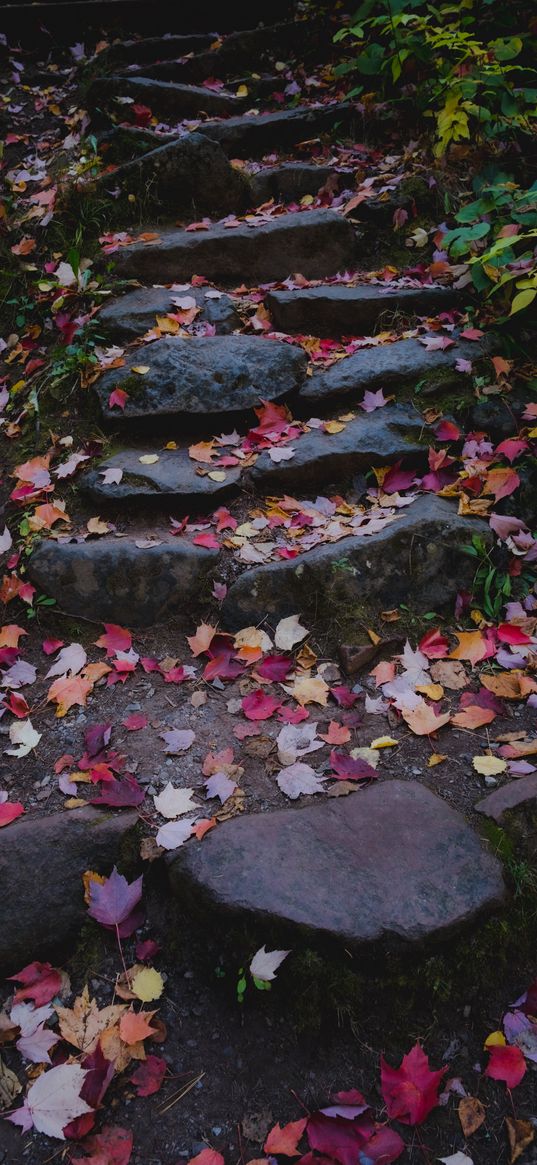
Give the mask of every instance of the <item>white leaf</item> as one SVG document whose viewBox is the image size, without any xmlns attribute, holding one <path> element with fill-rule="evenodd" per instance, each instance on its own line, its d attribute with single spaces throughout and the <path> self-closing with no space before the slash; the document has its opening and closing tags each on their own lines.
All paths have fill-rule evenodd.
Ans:
<svg viewBox="0 0 537 1165">
<path fill-rule="evenodd" d="M 192 791 L 191 787 L 187 789 L 174 787 L 172 783 L 168 783 L 162 792 L 154 797 L 155 808 L 163 816 L 170 819 L 176 818 L 186 813 L 194 811 L 200 807 L 191 799 Z"/>
<path fill-rule="evenodd" d="M 307 629 L 300 625 L 298 615 L 293 615 L 281 620 L 278 624 L 275 635 L 275 644 L 278 649 L 285 651 L 290 651 L 294 645 L 302 640 L 308 633 Z"/>
<path fill-rule="evenodd" d="M 17 747 L 5 750 L 6 754 L 14 756 L 19 758 L 28 755 L 30 751 L 36 747 L 41 738 L 41 734 L 36 731 L 33 727 L 30 720 L 21 720 L 11 723 L 9 730 L 9 738 L 12 744 Z"/>
<path fill-rule="evenodd" d="M 207 798 L 218 797 L 223 805 L 234 792 L 237 787 L 236 782 L 232 780 L 223 772 L 217 772 L 210 777 L 204 782 L 207 790 Z"/>
<path fill-rule="evenodd" d="M 60 262 L 54 273 L 61 287 L 70 287 L 77 283 L 77 277 L 74 272 L 72 266 L 66 262 Z"/>
<path fill-rule="evenodd" d="M 41 1064 L 44 1063 L 51 1063 L 49 1052 L 52 1047 L 59 1041 L 60 1037 L 52 1031 L 41 1024 L 35 1031 L 28 1035 L 20 1037 L 16 1043 L 16 1047 L 23 1057 L 33 1063 Z"/>
<path fill-rule="evenodd" d="M 52 666 L 46 674 L 46 678 L 65 675 L 69 672 L 72 676 L 76 674 L 85 666 L 87 659 L 86 653 L 81 644 L 73 643 L 61 650 Z"/>
<path fill-rule="evenodd" d="M 63 1064 L 44 1073 L 31 1085 L 27 1094 L 26 1106 L 32 1117 L 34 1126 L 37 1131 L 64 1141 L 64 1127 L 79 1116 L 94 1110 L 80 1097 L 80 1091 L 87 1075 L 87 1071 L 77 1064 Z"/>
<path fill-rule="evenodd" d="M 165 751 L 168 754 L 175 755 L 190 748 L 195 739 L 195 731 L 188 729 L 173 729 L 159 734 L 164 741 L 166 746 Z"/>
<path fill-rule="evenodd" d="M 461 1151 L 447 1157 L 437 1159 L 445 1165 L 473 1165 L 473 1159 Z"/>
<path fill-rule="evenodd" d="M 278 758 L 281 764 L 286 766 L 294 764 L 297 758 L 322 748 L 325 742 L 316 738 L 317 728 L 317 723 L 302 723 L 297 725 L 287 724 L 282 728 L 277 738 Z"/>
<path fill-rule="evenodd" d="M 5 526 L 2 534 L 0 534 L 0 554 L 6 553 L 11 548 L 12 544 L 12 538 L 7 526 Z"/>
<path fill-rule="evenodd" d="M 51 1005 L 35 1008 L 32 1004 L 21 1002 L 13 1006 L 10 1013 L 10 1018 L 14 1025 L 20 1028 L 22 1036 L 27 1036 L 33 1034 L 39 1026 L 51 1018 L 54 1013 L 54 1009 Z"/>
<path fill-rule="evenodd" d="M 100 470 L 104 485 L 118 484 L 122 481 L 123 472 L 122 468 L 110 467 L 101 471 Z"/>
<path fill-rule="evenodd" d="M 264 944 L 255 954 L 250 964 L 250 971 L 253 977 L 266 982 L 275 979 L 275 973 L 281 964 L 290 952 L 281 950 L 267 951 Z"/>
<path fill-rule="evenodd" d="M 324 791 L 322 781 L 308 764 L 298 762 L 281 771 L 276 778 L 279 788 L 291 799 L 295 799 L 302 794 L 313 794 Z"/>
<path fill-rule="evenodd" d="M 192 835 L 192 828 L 197 819 L 193 817 L 174 822 L 168 822 L 157 831 L 156 838 L 157 845 L 167 850 L 174 850 L 183 844 Z"/>
<path fill-rule="evenodd" d="M 290 446 L 281 447 L 275 446 L 277 447 L 272 447 L 268 450 L 269 456 L 273 463 L 279 464 L 278 463 L 292 459 L 294 457 L 296 450 Z"/>
</svg>

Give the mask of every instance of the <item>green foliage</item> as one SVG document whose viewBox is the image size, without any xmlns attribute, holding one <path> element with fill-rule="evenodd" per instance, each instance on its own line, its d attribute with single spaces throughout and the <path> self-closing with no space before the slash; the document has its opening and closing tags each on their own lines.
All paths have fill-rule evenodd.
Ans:
<svg viewBox="0 0 537 1165">
<path fill-rule="evenodd" d="M 352 62 L 346 62 L 341 71 L 355 70 L 359 78 L 378 77 L 385 96 L 392 96 L 394 87 L 413 98 L 421 114 L 435 120 L 434 154 L 442 157 L 451 145 L 463 141 L 488 141 L 507 137 L 513 132 L 531 133 L 537 105 L 537 72 L 533 67 L 532 40 L 523 6 L 510 6 L 507 15 L 511 24 L 516 21 L 520 30 L 514 35 L 504 28 L 505 8 L 498 0 L 492 0 L 484 7 L 473 0 L 435 5 L 425 0 L 387 0 L 379 7 L 374 0 L 363 0 L 350 26 L 339 30 L 335 39 L 356 42 L 357 54 Z M 364 87 L 361 83 L 354 92 L 361 93 Z"/>
</svg>

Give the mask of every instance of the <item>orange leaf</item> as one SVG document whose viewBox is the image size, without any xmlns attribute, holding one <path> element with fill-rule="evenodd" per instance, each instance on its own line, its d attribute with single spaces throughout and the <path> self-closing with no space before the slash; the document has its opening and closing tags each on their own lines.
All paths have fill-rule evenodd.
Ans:
<svg viewBox="0 0 537 1165">
<path fill-rule="evenodd" d="M 15 624 L 7 624 L 0 628 L 0 647 L 17 647 L 18 645 L 19 638 L 28 634 L 28 632 Z"/>
<path fill-rule="evenodd" d="M 44 529 L 50 529 L 57 521 L 70 522 L 69 516 L 65 513 L 64 503 L 45 503 L 37 506 L 33 514 L 28 521 L 28 527 L 33 533 Z"/>
<path fill-rule="evenodd" d="M 216 455 L 216 452 L 214 448 L 215 443 L 214 439 L 207 441 L 202 441 L 189 447 L 188 452 L 190 458 L 202 463 L 210 464 L 212 457 Z"/>
<path fill-rule="evenodd" d="M 403 710 L 402 715 L 404 720 L 415 734 L 420 735 L 428 735 L 435 732 L 440 728 L 449 722 L 451 718 L 449 713 L 445 713 L 437 716 L 432 705 L 427 704 L 425 700 L 421 700 L 419 704 L 412 710 Z"/>
<path fill-rule="evenodd" d="M 330 721 L 327 733 L 319 733 L 319 737 L 324 740 L 329 744 L 338 745 L 344 744 L 349 742 L 351 738 L 351 733 L 349 729 L 336 721 Z"/>
<path fill-rule="evenodd" d="M 483 686 L 501 698 L 520 700 L 532 692 L 537 691 L 537 683 L 521 671 L 513 671 L 508 673 L 493 675 L 482 675 L 481 680 Z"/>
<path fill-rule="evenodd" d="M 143 1040 L 154 1033 L 150 1022 L 156 1012 L 136 1012 L 130 1009 L 126 1014 L 122 1015 L 119 1025 L 119 1032 L 122 1041 L 128 1045 L 131 1045 Z"/>
<path fill-rule="evenodd" d="M 486 1113 L 483 1105 L 479 1099 L 469 1096 L 462 1098 L 458 1107 L 458 1114 L 464 1137 L 466 1138 L 476 1132 L 484 1122 Z"/>
<path fill-rule="evenodd" d="M 53 702 L 57 704 L 56 717 L 63 717 L 73 705 L 86 706 L 87 697 L 93 687 L 93 683 L 80 675 L 68 677 L 64 676 L 57 678 L 50 687 L 47 697 L 47 702 Z"/>
<path fill-rule="evenodd" d="M 457 632 L 457 638 L 460 644 L 450 654 L 449 658 L 467 660 L 474 665 L 486 657 L 488 652 L 488 645 L 484 637 L 481 632 L 478 630 L 469 632 Z"/>
<path fill-rule="evenodd" d="M 297 1147 L 307 1123 L 307 1117 L 302 1119 L 289 1123 L 282 1128 L 278 1122 L 269 1133 L 266 1141 L 263 1147 L 265 1153 L 273 1155 L 277 1154 L 287 1156 L 294 1156 L 299 1154 Z"/>
<path fill-rule="evenodd" d="M 207 651 L 216 632 L 216 627 L 202 622 L 196 630 L 195 635 L 190 637 L 186 637 L 189 645 L 194 656 L 197 656 Z"/>
<path fill-rule="evenodd" d="M 452 716 L 452 724 L 458 727 L 473 730 L 479 728 L 495 719 L 496 714 L 492 709 L 488 709 L 475 705 L 469 705 L 462 711 Z"/>
<path fill-rule="evenodd" d="M 198 840 L 202 840 L 206 833 L 215 827 L 216 823 L 216 818 L 211 818 L 209 819 L 201 819 L 197 821 L 193 828 L 192 833 Z"/>
<path fill-rule="evenodd" d="M 511 468 L 496 468 L 489 471 L 483 489 L 483 494 L 492 494 L 496 502 L 513 493 L 520 483 L 519 475 Z"/>
</svg>

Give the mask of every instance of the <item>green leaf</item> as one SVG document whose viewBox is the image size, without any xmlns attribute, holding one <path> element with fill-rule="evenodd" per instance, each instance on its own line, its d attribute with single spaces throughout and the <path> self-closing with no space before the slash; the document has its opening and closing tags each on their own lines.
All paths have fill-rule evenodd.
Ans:
<svg viewBox="0 0 537 1165">
<path fill-rule="evenodd" d="M 519 292 L 514 298 L 511 305 L 510 316 L 528 307 L 533 301 L 537 295 L 537 290 L 531 289 L 528 288 Z"/>
</svg>

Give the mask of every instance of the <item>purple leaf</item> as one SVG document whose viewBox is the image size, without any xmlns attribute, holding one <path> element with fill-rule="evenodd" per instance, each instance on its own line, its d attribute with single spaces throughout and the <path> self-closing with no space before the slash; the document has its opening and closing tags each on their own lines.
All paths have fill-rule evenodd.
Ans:
<svg viewBox="0 0 537 1165">
<path fill-rule="evenodd" d="M 130 884 L 115 868 L 103 884 L 90 881 L 90 896 L 89 915 L 103 925 L 115 927 L 126 920 L 141 900 L 143 876 L 141 876 Z"/>
</svg>

